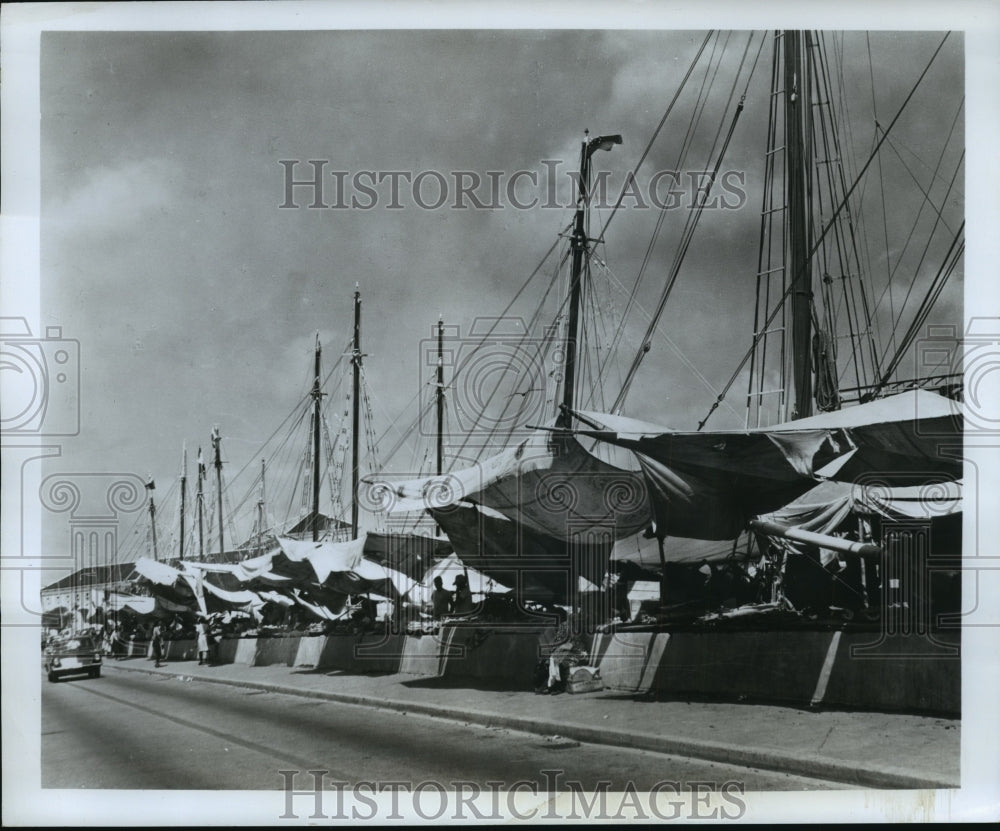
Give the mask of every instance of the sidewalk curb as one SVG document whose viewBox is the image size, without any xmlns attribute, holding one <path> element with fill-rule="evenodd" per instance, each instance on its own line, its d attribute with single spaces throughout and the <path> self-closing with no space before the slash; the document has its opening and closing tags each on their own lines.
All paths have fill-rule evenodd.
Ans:
<svg viewBox="0 0 1000 831">
<path fill-rule="evenodd" d="M 958 788 L 961 784 L 918 775 L 902 769 L 865 764 L 855 761 L 839 761 L 812 754 L 734 746 L 707 740 L 646 735 L 629 731 L 501 714 L 472 709 L 461 710 L 422 702 L 403 701 L 322 690 L 314 690 L 277 683 L 195 675 L 164 668 L 123 666 L 115 664 L 105 667 L 126 672 L 135 672 L 172 677 L 189 677 L 193 680 L 367 707 L 380 708 L 468 722 L 487 727 L 501 727 L 541 735 L 557 735 L 578 741 L 622 747 L 825 779 L 867 788 L 920 790 Z"/>
</svg>

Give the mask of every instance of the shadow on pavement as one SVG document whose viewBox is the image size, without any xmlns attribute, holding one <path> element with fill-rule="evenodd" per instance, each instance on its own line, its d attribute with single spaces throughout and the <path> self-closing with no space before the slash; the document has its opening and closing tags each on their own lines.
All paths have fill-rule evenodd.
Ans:
<svg viewBox="0 0 1000 831">
<path fill-rule="evenodd" d="M 393 676 L 398 674 L 391 671 L 374 671 L 365 673 L 359 672 L 351 672 L 339 669 L 321 668 L 307 668 L 303 667 L 290 670 L 290 675 L 319 676 L 339 676 L 362 677 L 369 677 L 374 678 L 378 677 Z"/>
<path fill-rule="evenodd" d="M 413 688 L 442 689 L 471 689 L 491 691 L 524 692 L 528 693 L 533 692 L 516 683 L 506 682 L 500 679 L 487 681 L 480 679 L 470 679 L 464 678 L 432 676 L 428 677 L 418 677 L 400 682 L 401 686 Z"/>
</svg>

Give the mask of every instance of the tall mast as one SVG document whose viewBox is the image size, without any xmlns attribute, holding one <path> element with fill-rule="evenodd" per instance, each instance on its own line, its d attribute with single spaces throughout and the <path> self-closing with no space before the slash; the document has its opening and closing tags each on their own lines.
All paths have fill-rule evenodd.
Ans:
<svg viewBox="0 0 1000 831">
<path fill-rule="evenodd" d="M 813 413 L 811 312 L 812 308 L 812 282 L 809 261 L 807 178 L 808 158 L 803 126 L 810 117 L 809 86 L 803 74 L 802 33 L 795 31 L 785 31 L 783 37 L 785 110 L 785 144 L 788 238 L 787 272 L 793 281 L 791 293 L 792 371 L 794 394 L 793 419 L 808 417 Z"/>
<path fill-rule="evenodd" d="M 319 537 L 320 524 L 319 507 L 320 485 L 320 436 L 321 400 L 323 394 L 320 390 L 321 378 L 321 345 L 318 332 L 317 332 L 315 348 L 315 361 L 314 384 L 311 394 L 313 398 L 312 432 L 313 436 L 312 489 L 312 541 L 317 541 Z"/>
<path fill-rule="evenodd" d="M 436 475 L 441 476 L 443 472 L 443 428 L 444 406 L 444 371 L 443 348 L 443 317 L 439 316 L 438 326 L 436 380 L 436 419 L 437 425 L 436 448 Z M 441 535 L 441 526 L 436 524 L 436 534 Z"/>
<path fill-rule="evenodd" d="M 182 468 L 180 480 L 180 534 L 179 557 L 182 561 L 184 558 L 185 528 L 186 483 L 187 479 L 186 474 L 186 445 L 182 452 Z"/>
<path fill-rule="evenodd" d="M 581 145 L 581 156 L 577 203 L 571 247 L 572 255 L 568 326 L 565 355 L 565 375 L 562 408 L 558 421 L 559 426 L 568 427 L 571 422 L 570 410 L 574 408 L 577 355 L 577 344 L 579 333 L 579 311 L 582 288 L 582 278 L 588 250 L 587 221 L 590 194 L 589 189 L 590 158 L 597 149 L 610 150 L 613 145 L 622 143 L 622 137 L 618 135 L 589 138 L 589 131 L 585 131 L 584 140 Z"/>
<path fill-rule="evenodd" d="M 221 437 L 218 426 L 213 428 L 212 441 L 214 449 L 214 465 L 217 476 L 217 492 L 219 524 L 219 545 L 220 563 L 224 554 L 224 524 L 223 513 L 222 480 L 221 441 Z"/>
<path fill-rule="evenodd" d="M 149 492 L 149 501 L 148 505 L 151 525 L 151 536 L 154 560 L 158 560 L 158 555 L 156 529 L 155 508 L 154 498 L 155 484 L 151 475 L 145 487 Z"/>
<path fill-rule="evenodd" d="M 357 493 L 359 485 L 359 433 L 360 411 L 359 398 L 360 390 L 361 348 L 361 305 L 360 292 L 356 283 L 356 289 L 354 297 L 354 332 L 352 356 L 353 371 L 352 414 L 353 443 L 352 450 L 352 492 L 351 529 L 352 540 L 358 537 L 358 508 Z"/>
<path fill-rule="evenodd" d="M 203 458 L 201 449 L 199 446 L 197 465 L 198 465 L 197 480 L 197 505 L 199 540 L 199 560 L 204 562 L 204 523 L 203 519 L 204 509 L 204 497 L 203 484 L 206 473 L 206 468 Z"/>
<path fill-rule="evenodd" d="M 262 542 L 264 530 L 265 516 L 265 460 L 261 459 L 261 482 L 260 497 L 258 503 L 258 534 L 257 545 L 258 549 L 262 549 Z"/>
<path fill-rule="evenodd" d="M 437 350 L 436 386 L 437 453 L 436 458 L 436 475 L 440 476 L 443 472 L 443 426 L 444 404 L 444 372 L 443 349 L 443 318 L 439 317 L 438 326 Z"/>
</svg>

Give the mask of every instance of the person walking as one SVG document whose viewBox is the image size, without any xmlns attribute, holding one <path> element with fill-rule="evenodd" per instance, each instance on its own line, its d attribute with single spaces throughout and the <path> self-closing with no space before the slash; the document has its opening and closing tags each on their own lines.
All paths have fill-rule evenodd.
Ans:
<svg viewBox="0 0 1000 831">
<path fill-rule="evenodd" d="M 159 668 L 164 657 L 163 655 L 164 649 L 163 632 L 161 624 L 157 621 L 153 627 L 151 638 L 151 644 L 156 667 Z"/>
<path fill-rule="evenodd" d="M 205 665 L 208 661 L 209 653 L 208 628 L 206 620 L 203 617 L 198 619 L 196 626 L 197 634 L 197 649 L 199 658 L 198 665 Z"/>
</svg>

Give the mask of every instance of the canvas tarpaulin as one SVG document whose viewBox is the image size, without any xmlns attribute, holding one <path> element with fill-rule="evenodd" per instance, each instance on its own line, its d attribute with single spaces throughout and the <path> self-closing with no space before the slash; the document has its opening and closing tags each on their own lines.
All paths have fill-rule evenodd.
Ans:
<svg viewBox="0 0 1000 831">
<path fill-rule="evenodd" d="M 173 607 L 187 611 L 197 607 L 204 611 L 200 590 L 200 579 L 199 575 L 176 569 L 164 563 L 147 558 L 140 558 L 135 565 L 136 572 L 150 584 L 150 591 L 152 595 L 167 602 Z"/>
<path fill-rule="evenodd" d="M 364 537 L 339 543 L 327 541 L 313 542 L 296 540 L 282 537 L 278 539 L 284 556 L 293 563 L 307 562 L 312 569 L 317 581 L 322 584 L 333 572 L 348 572 L 358 568 L 363 556 Z"/>
<path fill-rule="evenodd" d="M 513 589 L 519 598 L 554 603 L 565 603 L 581 577 L 592 583 L 601 584 L 614 542 L 615 527 L 590 530 L 567 539 L 543 534 L 511 520 L 497 512 L 467 502 L 429 511 L 450 539 L 458 556 L 464 564 Z"/>
<path fill-rule="evenodd" d="M 733 539 L 752 517 L 780 509 L 813 488 L 823 477 L 845 482 L 872 480 L 889 487 L 911 485 L 915 475 L 956 478 L 961 475 L 961 423 L 955 403 L 931 392 L 915 391 L 765 429 L 703 433 L 674 431 L 619 416 L 581 412 L 587 422 L 601 424 L 605 429 L 582 429 L 578 432 L 635 451 L 646 479 L 658 534 L 711 540 Z"/>
<path fill-rule="evenodd" d="M 312 615 L 321 620 L 335 620 L 340 617 L 346 604 L 347 595 L 339 595 L 333 598 L 325 596 L 321 598 L 316 597 L 312 592 L 308 594 L 301 590 L 294 590 L 296 603 L 305 609 Z"/>
<path fill-rule="evenodd" d="M 130 611 L 139 616 L 148 616 L 154 614 L 157 604 L 157 599 L 151 596 L 149 597 L 134 597 L 129 599 L 121 605 L 120 609 Z"/>
<path fill-rule="evenodd" d="M 275 557 L 279 555 L 283 561 L 290 562 L 281 553 L 279 547 L 272 552 L 239 562 L 230 566 L 232 574 L 244 584 L 251 588 L 280 588 L 294 585 L 297 578 L 286 574 L 280 574 L 273 570 Z M 300 572 L 310 573 L 304 564 L 298 564 Z"/>
<path fill-rule="evenodd" d="M 515 446 L 470 467 L 444 475 L 400 482 L 368 478 L 369 494 L 387 512 L 428 511 L 448 537 L 462 561 L 515 590 L 519 597 L 549 602 L 564 602 L 580 577 L 600 585 L 614 541 L 649 527 L 650 515 L 644 480 L 639 472 L 618 468 L 589 453 L 574 437 L 538 430 Z"/>
<path fill-rule="evenodd" d="M 240 609 L 259 602 L 257 595 L 249 590 L 242 590 L 232 591 L 224 589 L 206 580 L 202 585 L 206 594 L 206 611 L 216 611 L 228 609 Z"/>
<path fill-rule="evenodd" d="M 877 516 L 891 520 L 925 519 L 930 520 L 959 513 L 962 509 L 962 481 L 941 480 L 917 486 L 891 488 L 879 486 L 863 487 L 849 483 L 829 481 L 821 483 L 786 506 L 762 516 L 761 518 L 822 533 L 834 533 L 851 524 L 849 520 L 857 516 Z"/>
<path fill-rule="evenodd" d="M 863 487 L 852 483 L 829 481 L 821 483 L 789 504 L 759 518 L 802 530 L 829 535 L 857 531 L 859 517 L 892 522 L 904 522 L 922 520 L 932 523 L 959 515 L 962 510 L 962 486 L 960 481 L 932 480 L 922 485 L 892 488 L 881 486 Z M 801 550 L 802 545 L 788 540 L 772 540 L 793 553 Z M 834 552 L 820 547 L 820 561 L 825 564 L 836 558 Z"/>
<path fill-rule="evenodd" d="M 704 562 L 716 564 L 732 559 L 743 561 L 747 548 L 747 534 L 739 534 L 734 546 L 734 540 L 705 540 L 674 537 L 667 537 L 663 544 L 665 561 L 669 564 L 691 565 Z M 619 563 L 633 563 L 648 571 L 659 572 L 660 568 L 658 541 L 654 538 L 648 538 L 643 535 L 637 535 L 618 542 L 615 546 L 611 556 L 612 566 Z"/>
<path fill-rule="evenodd" d="M 539 430 L 515 446 L 470 467 L 439 476 L 401 482 L 366 478 L 370 498 L 388 513 L 442 509 L 461 502 L 484 506 L 498 512 L 530 530 L 559 539 L 569 539 L 596 529 L 603 533 L 610 525 L 617 538 L 635 533 L 648 526 L 650 517 L 643 479 L 639 473 L 614 467 L 591 454 L 574 438 Z"/>
<path fill-rule="evenodd" d="M 373 562 L 403 573 L 415 581 L 420 582 L 429 568 L 433 566 L 436 560 L 446 557 L 452 550 L 451 542 L 445 539 L 411 533 L 388 533 L 368 532 L 364 544 L 364 557 Z"/>
<path fill-rule="evenodd" d="M 345 594 L 376 593 L 382 596 L 394 598 L 405 594 L 417 583 L 407 575 L 366 558 L 363 553 L 366 546 L 367 535 L 345 542 L 310 542 L 279 538 L 284 555 L 293 562 L 307 562 L 312 567 L 316 582 L 338 593 Z"/>
<path fill-rule="evenodd" d="M 135 571 L 152 584 L 172 587 L 181 575 L 180 571 L 164 563 L 143 557 L 135 563 Z"/>
<path fill-rule="evenodd" d="M 435 577 L 441 577 L 444 587 L 449 590 L 453 587 L 456 576 L 463 575 L 467 577 L 469 589 L 473 594 L 498 593 L 505 593 L 510 591 L 509 587 L 501 584 L 475 568 L 471 568 L 460 560 L 457 554 L 453 553 L 446 558 L 435 564 L 425 575 L 420 591 L 411 593 L 411 598 L 419 599 L 427 603 L 431 603 L 431 596 L 434 590 L 434 581 Z"/>
<path fill-rule="evenodd" d="M 323 584 L 330 588 L 353 595 L 369 593 L 392 599 L 400 597 L 411 591 L 418 583 L 403 573 L 374 562 L 366 558 L 362 558 L 353 569 L 339 572 L 332 572 Z"/>
<path fill-rule="evenodd" d="M 271 590 L 261 590 L 256 592 L 262 602 L 270 602 L 283 607 L 288 607 L 296 604 L 294 598 L 280 592 Z"/>
</svg>

